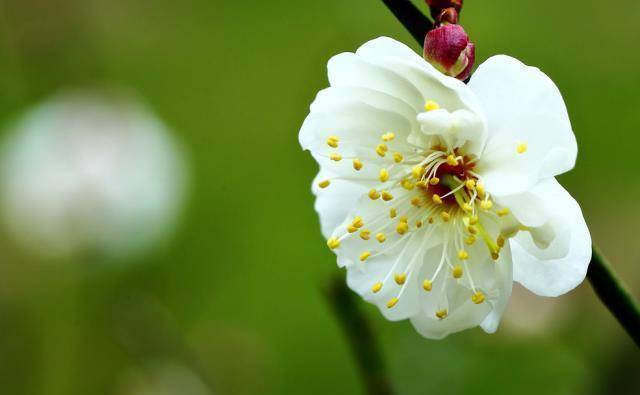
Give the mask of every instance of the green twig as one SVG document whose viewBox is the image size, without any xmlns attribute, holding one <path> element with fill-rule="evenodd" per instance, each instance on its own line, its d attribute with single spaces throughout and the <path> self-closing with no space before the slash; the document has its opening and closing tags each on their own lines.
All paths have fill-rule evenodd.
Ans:
<svg viewBox="0 0 640 395">
<path fill-rule="evenodd" d="M 353 292 L 346 287 L 344 279 L 340 276 L 335 276 L 328 284 L 325 289 L 325 294 L 333 309 L 348 339 L 351 348 L 357 362 L 368 393 L 372 395 L 389 395 L 393 394 L 390 382 L 373 331 Z"/>
<path fill-rule="evenodd" d="M 592 258 L 588 269 L 587 276 L 594 290 L 602 302 L 616 318 L 639 347 L 640 347 L 640 308 L 630 293 L 625 287 L 621 280 L 617 276 L 612 267 L 600 252 L 598 248 L 594 246 Z"/>
</svg>

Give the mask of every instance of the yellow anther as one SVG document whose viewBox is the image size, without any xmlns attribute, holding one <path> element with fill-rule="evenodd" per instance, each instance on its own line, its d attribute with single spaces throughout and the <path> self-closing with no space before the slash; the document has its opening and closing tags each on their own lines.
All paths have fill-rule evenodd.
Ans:
<svg viewBox="0 0 640 395">
<path fill-rule="evenodd" d="M 475 188 L 476 184 L 475 180 L 471 179 L 467 179 L 465 182 L 465 185 L 467 189 L 472 190 Z"/>
<path fill-rule="evenodd" d="M 366 229 L 362 229 L 364 230 L 361 230 L 360 235 L 359 235 L 361 239 L 365 240 L 369 240 L 370 239 L 371 231 Z"/>
<path fill-rule="evenodd" d="M 426 187 L 427 185 L 427 183 L 423 180 L 418 180 L 420 181 L 416 181 L 415 185 L 419 187 Z"/>
<path fill-rule="evenodd" d="M 407 222 L 404 222 L 400 221 L 396 228 L 397 233 L 401 234 L 401 235 L 405 234 L 408 230 L 408 226 Z"/>
<path fill-rule="evenodd" d="M 395 218 L 397 215 L 397 210 L 395 208 L 391 208 L 389 214 L 390 218 Z"/>
<path fill-rule="evenodd" d="M 423 222 L 421 221 L 416 221 L 416 226 L 417 228 L 421 228 L 423 226 Z"/>
<path fill-rule="evenodd" d="M 482 200 L 480 204 L 481 208 L 485 210 L 490 210 L 493 206 L 493 202 L 490 200 Z"/>
<path fill-rule="evenodd" d="M 387 191 L 382 191 L 381 194 L 383 200 L 385 201 L 389 201 L 393 199 L 393 195 Z"/>
<path fill-rule="evenodd" d="M 441 217 L 444 222 L 448 222 L 450 219 L 450 214 L 447 212 L 444 211 L 440 213 Z"/>
<path fill-rule="evenodd" d="M 443 309 L 441 310 L 437 310 L 435 314 L 438 319 L 444 319 L 448 314 L 448 313 L 447 309 Z"/>
<path fill-rule="evenodd" d="M 478 194 L 481 198 L 484 197 L 485 193 L 484 185 L 481 183 L 477 183 L 476 186 L 476 190 Z"/>
<path fill-rule="evenodd" d="M 371 256 L 371 253 L 368 251 L 363 251 L 365 252 L 361 253 L 359 257 L 360 261 L 364 262 L 365 261 Z"/>
<path fill-rule="evenodd" d="M 457 265 L 453 267 L 452 272 L 453 277 L 457 279 L 461 278 L 463 275 L 463 270 L 461 266 Z"/>
<path fill-rule="evenodd" d="M 436 194 L 435 193 L 432 197 L 433 202 L 437 204 L 442 204 L 442 201 L 440 196 Z"/>
<path fill-rule="evenodd" d="M 398 220 L 401 222 L 407 223 L 408 225 L 408 218 L 407 216 L 403 216 Z"/>
<path fill-rule="evenodd" d="M 455 166 L 458 164 L 458 160 L 456 158 L 453 154 L 449 154 L 451 155 L 448 155 L 446 160 L 448 165 Z"/>
<path fill-rule="evenodd" d="M 357 228 L 359 228 L 363 226 L 364 224 L 363 220 L 360 216 L 356 216 L 352 222 L 352 225 Z"/>
<path fill-rule="evenodd" d="M 401 182 L 402 187 L 407 190 L 411 190 L 416 186 L 408 179 L 403 179 Z"/>
<path fill-rule="evenodd" d="M 387 170 L 383 168 L 383 169 L 380 170 L 379 174 L 379 178 L 381 182 L 386 182 L 389 178 L 389 174 Z"/>
<path fill-rule="evenodd" d="M 503 248 L 505 244 L 506 241 L 503 235 L 499 235 L 497 238 L 496 242 L 498 246 L 498 247 Z"/>
<path fill-rule="evenodd" d="M 499 258 L 499 253 L 497 252 L 493 252 L 492 251 L 491 256 L 494 261 L 497 261 Z"/>
<path fill-rule="evenodd" d="M 472 235 L 473 235 L 477 234 L 478 230 L 476 229 L 478 228 L 473 225 L 469 225 L 467 228 L 468 232 Z"/>
<path fill-rule="evenodd" d="M 403 285 L 405 282 L 407 277 L 405 273 L 400 273 L 402 274 L 395 274 L 394 278 L 395 282 L 399 285 Z"/>
<path fill-rule="evenodd" d="M 354 159 L 353 162 L 353 168 L 357 171 L 361 170 L 363 166 L 363 162 L 362 161 L 358 159 Z"/>
<path fill-rule="evenodd" d="M 393 140 L 395 138 L 395 134 L 391 132 L 389 132 L 382 135 L 382 140 L 386 142 Z"/>
<path fill-rule="evenodd" d="M 421 178 L 423 173 L 424 169 L 421 165 L 417 165 L 412 168 L 412 175 L 417 179 Z"/>
<path fill-rule="evenodd" d="M 521 142 L 523 143 L 518 144 L 516 148 L 517 153 L 522 154 L 526 152 L 528 147 L 526 143 L 525 142 Z"/>
<path fill-rule="evenodd" d="M 376 152 L 379 156 L 383 157 L 385 156 L 387 151 L 388 151 L 388 147 L 385 144 L 381 143 L 379 144 L 378 144 L 376 148 Z"/>
<path fill-rule="evenodd" d="M 374 284 L 371 289 L 372 292 L 375 293 L 379 292 L 382 288 L 383 284 L 380 282 L 378 282 Z"/>
<path fill-rule="evenodd" d="M 349 225 L 347 228 L 347 231 L 350 233 L 354 233 L 358 231 L 358 228 L 357 227 L 353 225 Z"/>
<path fill-rule="evenodd" d="M 497 214 L 501 217 L 505 216 L 509 214 L 509 209 L 507 208 L 503 208 L 499 210 L 498 209 Z"/>
<path fill-rule="evenodd" d="M 439 184 L 440 180 L 438 177 L 433 177 L 429 180 L 429 184 L 434 185 L 435 185 Z"/>
<path fill-rule="evenodd" d="M 324 180 L 318 183 L 318 185 L 319 187 L 323 189 L 329 186 L 330 184 L 330 180 Z"/>
<path fill-rule="evenodd" d="M 461 260 L 467 260 L 469 257 L 468 253 L 464 250 L 460 250 L 458 253 L 458 258 Z"/>
<path fill-rule="evenodd" d="M 411 204 L 416 207 L 420 207 L 421 203 L 422 205 L 422 201 L 419 197 L 415 197 L 411 199 Z"/>
<path fill-rule="evenodd" d="M 469 204 L 467 203 L 465 203 L 462 205 L 462 209 L 467 212 L 471 212 L 473 211 L 473 207 Z"/>
<path fill-rule="evenodd" d="M 473 245 L 475 243 L 476 239 L 477 238 L 473 235 L 471 235 L 465 239 L 465 243 L 468 245 Z"/>
<path fill-rule="evenodd" d="M 475 225 L 477 224 L 479 220 L 478 216 L 473 215 L 475 216 L 469 216 L 469 224 L 471 225 Z"/>
<path fill-rule="evenodd" d="M 485 298 L 484 294 L 482 292 L 478 291 L 472 295 L 471 300 L 476 304 L 480 304 L 484 302 Z"/>
<path fill-rule="evenodd" d="M 386 241 L 386 235 L 385 237 L 384 233 L 377 233 L 376 236 L 375 236 L 378 241 L 378 242 L 382 243 Z"/>
<path fill-rule="evenodd" d="M 377 200 L 379 197 L 380 199 L 380 194 L 377 190 L 373 189 L 371 189 L 368 194 L 369 198 L 372 200 Z"/>
<path fill-rule="evenodd" d="M 326 141 L 329 146 L 333 148 L 337 148 L 338 147 L 339 139 L 338 137 L 334 136 L 329 136 Z"/>
<path fill-rule="evenodd" d="M 430 100 L 429 100 L 425 103 L 424 108 L 427 111 L 431 111 L 439 109 L 440 107 L 438 103 L 434 101 Z"/>
<path fill-rule="evenodd" d="M 340 154 L 336 153 L 332 153 L 330 156 L 330 159 L 337 162 L 341 160 L 342 160 L 342 156 Z"/>
<path fill-rule="evenodd" d="M 428 292 L 432 290 L 432 281 L 425 279 L 422 285 L 424 290 Z"/>
<path fill-rule="evenodd" d="M 393 158 L 395 163 L 400 163 L 402 162 L 404 158 L 402 154 L 398 152 L 394 152 L 393 154 Z"/>
<path fill-rule="evenodd" d="M 397 297 L 393 297 L 386 303 L 387 308 L 393 308 L 398 302 L 399 301 Z"/>
<path fill-rule="evenodd" d="M 327 245 L 331 250 L 338 248 L 340 245 L 340 241 L 338 238 L 334 237 L 327 239 Z"/>
<path fill-rule="evenodd" d="M 428 219 L 428 222 L 431 224 L 435 223 L 434 222 L 434 218 L 430 216 Z"/>
</svg>

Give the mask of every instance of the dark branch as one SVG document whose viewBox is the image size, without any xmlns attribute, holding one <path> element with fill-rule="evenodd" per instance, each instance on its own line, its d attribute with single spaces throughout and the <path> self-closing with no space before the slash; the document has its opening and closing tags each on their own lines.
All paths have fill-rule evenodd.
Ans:
<svg viewBox="0 0 640 395">
<path fill-rule="evenodd" d="M 422 46 L 427 32 L 433 28 L 432 22 L 409 0 L 381 0 L 410 33 L 417 42 Z"/>
<path fill-rule="evenodd" d="M 624 286 L 606 260 L 595 246 L 594 246 L 592 259 L 588 269 L 587 276 L 592 286 L 602 302 L 616 318 L 640 348 L 640 309 L 629 292 Z"/>
<path fill-rule="evenodd" d="M 344 280 L 341 276 L 335 276 L 328 284 L 325 290 L 325 294 L 340 322 L 347 337 L 354 355 L 356 359 L 367 390 L 367 394 L 376 395 L 389 395 L 393 393 L 379 349 L 373 332 L 363 312 L 359 306 L 354 293 L 346 287 Z"/>
</svg>

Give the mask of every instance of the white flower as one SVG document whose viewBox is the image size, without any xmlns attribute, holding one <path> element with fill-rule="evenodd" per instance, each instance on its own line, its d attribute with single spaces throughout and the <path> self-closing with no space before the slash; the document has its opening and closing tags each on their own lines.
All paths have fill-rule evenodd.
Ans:
<svg viewBox="0 0 640 395">
<path fill-rule="evenodd" d="M 47 257 L 97 256 L 113 258 L 132 254 L 148 248 L 157 242 L 171 230 L 183 198 L 185 173 L 183 158 L 166 128 L 152 113 L 131 96 L 121 93 L 106 95 L 76 92 L 59 95 L 31 110 L 12 127 L 3 146 L 0 169 L 1 207 L 5 223 L 12 236 L 25 247 L 39 255 Z"/>
<path fill-rule="evenodd" d="M 324 236 L 337 255 L 339 266 L 347 268 L 347 284 L 366 300 L 377 305 L 389 320 L 410 319 L 417 330 L 428 338 L 440 338 L 457 331 L 480 325 L 486 332 L 495 332 L 510 295 L 513 279 L 540 296 L 558 296 L 582 283 L 591 255 L 590 236 L 578 204 L 553 177 L 573 168 L 578 150 L 564 102 L 555 84 L 543 73 L 507 56 L 493 56 L 478 68 L 468 85 L 440 73 L 405 45 L 384 37 L 367 42 L 354 53 L 341 53 L 328 61 L 329 87 L 318 94 L 300 131 L 300 144 L 310 151 L 321 167 L 313 187 Z"/>
</svg>

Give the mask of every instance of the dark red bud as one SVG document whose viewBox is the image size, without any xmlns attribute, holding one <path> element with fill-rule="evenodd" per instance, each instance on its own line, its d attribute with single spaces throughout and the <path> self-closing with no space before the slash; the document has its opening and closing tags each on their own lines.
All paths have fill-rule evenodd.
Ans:
<svg viewBox="0 0 640 395">
<path fill-rule="evenodd" d="M 458 14 L 461 12 L 463 4 L 463 0 L 425 0 L 430 9 L 432 18 L 437 22 L 439 22 L 439 16 L 443 10 L 449 8 L 453 8 Z"/>
<path fill-rule="evenodd" d="M 462 26 L 453 24 L 445 24 L 434 29 L 427 33 L 424 44 L 424 58 L 439 70 L 445 74 L 464 81 L 470 74 L 475 60 L 475 45 L 469 41 L 469 38 Z"/>
<path fill-rule="evenodd" d="M 444 23 L 453 24 L 457 24 L 458 22 L 458 12 L 452 7 L 448 7 L 450 8 L 443 9 L 440 13 L 438 17 L 436 18 L 436 22 L 439 24 L 446 24 Z"/>
</svg>

